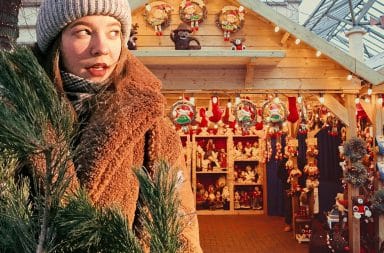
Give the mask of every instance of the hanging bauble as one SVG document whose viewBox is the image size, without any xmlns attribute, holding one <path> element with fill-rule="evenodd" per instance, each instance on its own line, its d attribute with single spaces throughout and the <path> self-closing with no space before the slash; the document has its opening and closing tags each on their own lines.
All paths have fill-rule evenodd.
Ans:
<svg viewBox="0 0 384 253">
<path fill-rule="evenodd" d="M 154 27 L 156 34 L 156 35 L 161 36 L 163 33 L 163 29 L 169 26 L 171 17 L 172 7 L 172 6 L 165 2 L 161 1 L 156 1 L 149 3 L 145 4 L 145 11 L 144 16 L 147 23 Z"/>
<path fill-rule="evenodd" d="M 217 23 L 218 27 L 222 29 L 224 34 L 224 41 L 230 41 L 230 38 L 231 34 L 236 32 L 240 30 L 244 25 L 245 20 L 244 15 L 245 14 L 244 7 L 240 6 L 239 7 L 233 6 L 224 6 L 220 12 L 217 16 L 216 25 Z"/>
<path fill-rule="evenodd" d="M 257 120 L 257 108 L 255 104 L 249 100 L 247 99 L 241 99 L 235 106 L 235 116 L 236 120 L 240 126 L 244 129 L 246 129 L 250 127 L 255 125 Z"/>
<path fill-rule="evenodd" d="M 195 106 L 191 102 L 184 100 L 180 100 L 173 104 L 171 110 L 170 117 L 173 122 L 176 126 L 180 126 L 184 131 L 185 133 L 188 128 L 188 125 L 192 123 L 193 122 L 195 118 L 196 112 Z"/>
<path fill-rule="evenodd" d="M 199 27 L 199 24 L 205 20 L 207 16 L 207 9 L 203 0 L 183 0 L 180 5 L 179 8 L 179 15 L 181 20 L 186 23 L 190 25 L 192 31 L 198 31 Z"/>
</svg>

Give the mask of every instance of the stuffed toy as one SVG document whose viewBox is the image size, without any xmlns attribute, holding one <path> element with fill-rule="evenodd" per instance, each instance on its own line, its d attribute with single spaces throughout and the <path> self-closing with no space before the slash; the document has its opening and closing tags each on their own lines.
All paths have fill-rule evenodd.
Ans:
<svg viewBox="0 0 384 253">
<path fill-rule="evenodd" d="M 137 23 L 136 23 L 134 24 L 133 24 L 130 32 L 129 39 L 127 43 L 128 49 L 131 50 L 137 50 L 137 43 L 136 45 L 137 38 L 136 36 L 138 32 L 137 33 L 138 27 L 139 27 Z"/>
<path fill-rule="evenodd" d="M 336 203 L 335 201 L 335 206 L 339 212 L 343 215 L 346 213 L 348 205 L 348 200 L 345 200 L 344 198 L 344 194 L 342 193 L 337 193 L 336 198 L 335 196 Z"/>
<path fill-rule="evenodd" d="M 353 212 L 353 216 L 357 219 L 365 218 L 365 222 L 369 223 L 369 219 L 372 215 L 372 213 L 370 209 L 366 204 L 363 196 L 357 196 L 353 198 L 353 208 L 352 206 Z"/>
<path fill-rule="evenodd" d="M 288 97 L 288 108 L 289 114 L 287 118 L 287 120 L 291 122 L 291 123 L 295 123 L 299 118 L 298 110 L 297 108 L 296 97 Z"/>
<path fill-rule="evenodd" d="M 232 45 L 231 49 L 234 50 L 245 50 L 246 48 L 247 47 L 243 44 L 245 40 L 245 39 L 236 38 L 236 39 L 231 40 Z"/>
<path fill-rule="evenodd" d="M 174 42 L 175 46 L 175 50 L 197 50 L 201 49 L 201 47 L 200 43 L 197 38 L 190 36 L 191 32 L 192 32 L 189 27 L 185 24 L 181 23 L 177 28 L 170 33 L 170 37 L 173 42 Z M 192 45 L 191 42 L 195 42 Z"/>
<path fill-rule="evenodd" d="M 244 15 L 245 11 L 243 6 L 224 6 L 220 12 L 217 16 L 216 23 L 218 27 L 222 29 L 224 37 L 224 41 L 230 41 L 231 32 L 232 33 L 234 33 L 238 31 L 243 27 L 244 23 Z"/>
</svg>

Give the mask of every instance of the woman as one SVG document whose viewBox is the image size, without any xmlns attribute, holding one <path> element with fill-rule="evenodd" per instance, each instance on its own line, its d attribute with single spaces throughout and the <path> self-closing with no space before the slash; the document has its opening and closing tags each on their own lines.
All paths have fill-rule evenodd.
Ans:
<svg viewBox="0 0 384 253">
<path fill-rule="evenodd" d="M 37 50 L 42 60 L 42 64 L 50 75 L 59 93 L 65 94 L 73 108 L 74 115 L 77 117 L 80 129 L 76 144 L 81 151 L 74 161 L 77 175 L 80 185 L 86 188 L 91 199 L 95 205 L 102 206 L 119 205 L 126 215 L 131 225 L 133 226 L 139 191 L 139 185 L 131 168 L 144 166 L 151 171 L 155 162 L 163 158 L 175 168 L 183 168 L 184 181 L 179 191 L 182 209 L 188 224 L 183 233 L 183 239 L 186 243 L 185 252 L 202 252 L 199 245 L 198 226 L 189 177 L 190 173 L 185 168 L 182 156 L 180 139 L 163 115 L 165 100 L 160 92 L 161 82 L 129 52 L 126 47 L 131 25 L 131 14 L 127 0 L 44 0 L 41 5 L 37 21 Z"/>
</svg>

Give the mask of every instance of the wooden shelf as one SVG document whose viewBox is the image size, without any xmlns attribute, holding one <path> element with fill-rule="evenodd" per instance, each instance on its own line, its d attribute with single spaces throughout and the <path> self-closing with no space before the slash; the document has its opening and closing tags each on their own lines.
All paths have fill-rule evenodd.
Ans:
<svg viewBox="0 0 384 253">
<path fill-rule="evenodd" d="M 276 64 L 287 55 L 284 50 L 207 50 L 201 49 L 203 50 L 132 50 L 131 52 L 137 57 L 146 65 L 196 65 L 194 64 L 203 65 L 267 65 Z"/>
<path fill-rule="evenodd" d="M 196 174 L 226 174 L 229 172 L 227 171 L 196 171 Z"/>
<path fill-rule="evenodd" d="M 256 186 L 257 185 L 262 186 L 262 184 L 252 183 L 239 183 L 236 182 L 235 181 L 234 186 Z"/>
</svg>

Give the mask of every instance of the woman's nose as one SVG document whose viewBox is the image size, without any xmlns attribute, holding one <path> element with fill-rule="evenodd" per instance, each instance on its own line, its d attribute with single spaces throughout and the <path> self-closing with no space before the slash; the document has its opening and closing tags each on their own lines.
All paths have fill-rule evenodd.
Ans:
<svg viewBox="0 0 384 253">
<path fill-rule="evenodd" d="M 101 55 L 105 55 L 109 53 L 109 49 L 107 39 L 104 37 L 100 35 L 95 35 L 92 39 L 91 54 L 96 56 Z"/>
</svg>

